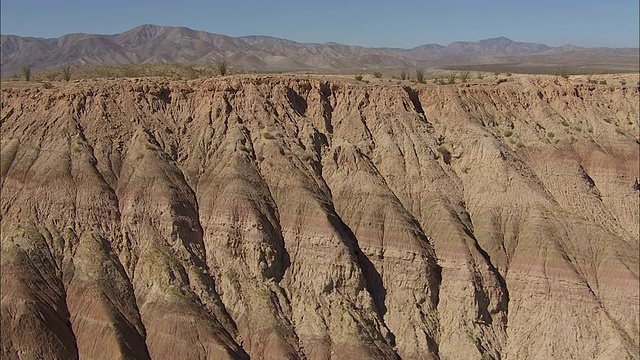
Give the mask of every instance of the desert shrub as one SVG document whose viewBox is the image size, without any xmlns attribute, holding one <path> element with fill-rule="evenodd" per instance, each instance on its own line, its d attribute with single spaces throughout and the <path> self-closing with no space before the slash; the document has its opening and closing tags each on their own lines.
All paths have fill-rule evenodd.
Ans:
<svg viewBox="0 0 640 360">
<path fill-rule="evenodd" d="M 362 75 L 358 74 L 359 75 L 355 75 L 354 78 L 354 79 L 358 81 L 362 81 L 363 77 Z"/>
<path fill-rule="evenodd" d="M 498 79 L 497 82 L 498 85 L 502 83 L 507 82 L 507 80 L 505 79 Z"/>
<path fill-rule="evenodd" d="M 67 82 L 69 81 L 71 77 L 70 66 L 65 66 L 62 70 L 62 76 L 63 80 Z"/>
<path fill-rule="evenodd" d="M 417 69 L 415 70 L 416 74 L 416 80 L 420 83 L 424 83 L 424 70 L 422 69 Z"/>
<path fill-rule="evenodd" d="M 570 125 L 566 122 L 568 121 L 562 120 L 561 123 L 563 126 L 567 127 Z"/>
<path fill-rule="evenodd" d="M 605 80 L 601 80 L 599 83 L 599 84 L 604 85 L 608 84 L 607 83 L 607 81 Z"/>
<path fill-rule="evenodd" d="M 44 89 L 51 89 L 53 87 L 51 83 L 49 82 L 43 82 L 42 85 Z"/>
<path fill-rule="evenodd" d="M 461 82 L 465 83 L 466 82 L 469 80 L 470 76 L 470 72 L 468 71 L 464 71 L 459 74 L 459 75 Z"/>
<path fill-rule="evenodd" d="M 22 74 L 25 80 L 26 81 L 30 81 L 31 73 L 31 69 L 30 65 L 23 65 L 22 70 Z"/>
<path fill-rule="evenodd" d="M 454 72 L 450 72 L 445 78 L 445 83 L 448 84 L 453 84 L 455 83 L 456 75 Z"/>
<path fill-rule="evenodd" d="M 407 72 L 405 70 L 401 70 L 400 73 L 400 79 L 402 80 L 406 80 L 407 78 Z"/>
<path fill-rule="evenodd" d="M 269 140 L 274 139 L 274 137 L 271 133 L 267 132 L 264 132 L 263 131 L 262 136 L 264 139 L 268 139 Z"/>
<path fill-rule="evenodd" d="M 615 129 L 616 133 L 617 133 L 621 135 L 626 135 L 624 131 L 622 129 L 618 128 Z"/>
<path fill-rule="evenodd" d="M 261 162 L 265 160 L 265 157 L 261 155 L 258 155 L 257 158 L 258 161 Z"/>
<path fill-rule="evenodd" d="M 525 145 L 521 142 L 519 142 L 515 145 L 519 148 L 525 147 L 523 146 Z"/>
<path fill-rule="evenodd" d="M 503 134 L 504 134 L 505 137 L 511 137 L 513 135 L 513 131 L 509 129 L 508 129 L 506 130 L 505 130 Z"/>
<path fill-rule="evenodd" d="M 222 76 L 226 75 L 229 69 L 228 68 L 228 63 L 226 62 L 227 61 L 223 59 L 219 61 L 218 61 L 215 66 L 217 71 L 220 76 Z"/>
<path fill-rule="evenodd" d="M 484 79 L 485 76 L 484 75 L 482 72 L 478 72 L 477 74 L 477 78 L 480 80 Z"/>
<path fill-rule="evenodd" d="M 373 73 L 373 76 L 376 78 L 380 78 L 382 77 L 382 73 L 377 71 Z"/>
<path fill-rule="evenodd" d="M 552 132 L 548 132 L 547 135 L 550 139 L 553 139 L 555 136 L 556 135 Z"/>
<path fill-rule="evenodd" d="M 610 123 L 608 124 L 612 123 L 612 119 L 610 118 L 605 118 L 603 119 L 606 123 Z"/>
</svg>

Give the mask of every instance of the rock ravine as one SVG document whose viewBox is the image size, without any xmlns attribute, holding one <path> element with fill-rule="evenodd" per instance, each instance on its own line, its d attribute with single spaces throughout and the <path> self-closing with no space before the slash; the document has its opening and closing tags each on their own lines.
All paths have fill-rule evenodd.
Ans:
<svg viewBox="0 0 640 360">
<path fill-rule="evenodd" d="M 56 84 L 51 88 L 3 88 L 1 118 L 2 359 L 639 359 L 639 246 L 638 147 L 639 91 L 636 77 L 626 85 L 593 85 L 551 76 L 514 76 L 501 83 L 402 86 L 284 75 L 245 75 L 183 81 L 152 79 L 87 80 Z"/>
</svg>

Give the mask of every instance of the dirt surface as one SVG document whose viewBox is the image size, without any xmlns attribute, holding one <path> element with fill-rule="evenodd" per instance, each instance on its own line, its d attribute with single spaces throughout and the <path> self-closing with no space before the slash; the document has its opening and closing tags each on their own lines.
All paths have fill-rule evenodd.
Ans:
<svg viewBox="0 0 640 360">
<path fill-rule="evenodd" d="M 2 358 L 91 359 L 248 359 L 639 359 L 639 192 L 633 187 L 638 176 L 639 91 L 637 74 L 603 84 L 552 76 L 514 76 L 455 85 L 425 85 L 300 76 L 234 76 L 186 81 L 155 79 L 84 80 L 53 83 L 51 88 L 3 85 L 1 118 Z"/>
</svg>

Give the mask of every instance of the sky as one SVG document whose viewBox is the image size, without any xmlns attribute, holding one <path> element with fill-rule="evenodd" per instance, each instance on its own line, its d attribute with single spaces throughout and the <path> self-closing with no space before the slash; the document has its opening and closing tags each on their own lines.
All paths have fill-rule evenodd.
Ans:
<svg viewBox="0 0 640 360">
<path fill-rule="evenodd" d="M 552 46 L 570 44 L 587 47 L 639 47 L 639 0 L 536 0 L 487 0 L 409 0 L 405 1 L 351 0 L 296 1 L 292 0 L 172 0 L 114 0 L 108 1 L 64 0 L 1 0 L 0 5 L 1 14 L 0 33 L 5 34 L 50 38 L 72 33 L 113 34 L 122 32 L 143 24 L 183 26 L 198 30 L 234 36 L 255 35 L 267 35 L 303 42 L 330 42 L 376 47 L 397 47 L 408 48 L 431 43 L 446 45 L 455 41 L 473 41 L 502 36 L 518 41 L 543 43 Z"/>
</svg>

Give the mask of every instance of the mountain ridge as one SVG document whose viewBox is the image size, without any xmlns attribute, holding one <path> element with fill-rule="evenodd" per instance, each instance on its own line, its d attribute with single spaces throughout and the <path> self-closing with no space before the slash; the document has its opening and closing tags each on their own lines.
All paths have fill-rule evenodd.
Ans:
<svg viewBox="0 0 640 360">
<path fill-rule="evenodd" d="M 264 35 L 230 36 L 191 29 L 187 27 L 144 24 L 121 33 L 108 35 L 77 33 L 64 35 L 57 38 L 22 37 L 17 35 L 1 35 L 1 67 L 4 74 L 18 72 L 23 65 L 29 65 L 35 70 L 55 69 L 63 66 L 116 65 L 147 63 L 170 63 L 211 64 L 218 60 L 225 59 L 233 60 L 231 65 L 241 64 L 245 71 L 326 71 L 330 72 L 385 69 L 390 70 L 419 67 L 432 67 L 497 64 L 505 62 L 510 56 L 518 58 L 507 60 L 513 63 L 526 62 L 534 55 L 541 64 L 567 65 L 572 63 L 557 56 L 573 51 L 580 51 L 582 55 L 573 61 L 579 66 L 583 58 L 598 56 L 604 51 L 615 54 L 627 52 L 626 48 L 584 48 L 571 45 L 552 47 L 542 44 L 515 41 L 503 36 L 476 41 L 456 41 L 445 46 L 438 44 L 424 44 L 412 48 L 368 47 L 330 42 L 320 43 L 306 43 Z M 634 61 L 620 55 L 620 65 L 608 58 L 609 68 L 621 70 L 633 69 Z"/>
</svg>

